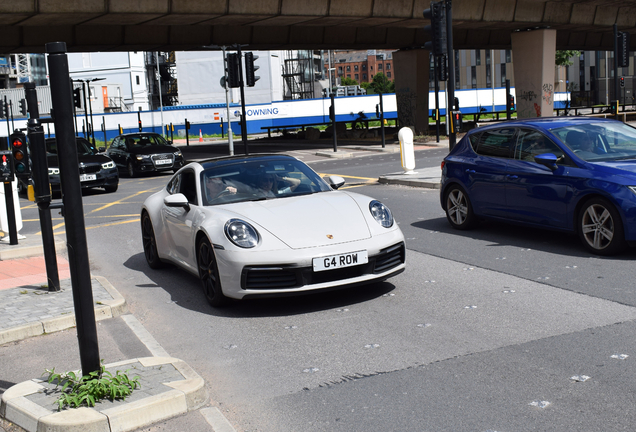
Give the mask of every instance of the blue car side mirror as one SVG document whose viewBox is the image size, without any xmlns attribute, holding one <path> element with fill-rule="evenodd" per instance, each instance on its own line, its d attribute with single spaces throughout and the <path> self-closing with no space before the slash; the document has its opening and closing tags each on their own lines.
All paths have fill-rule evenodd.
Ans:
<svg viewBox="0 0 636 432">
<path fill-rule="evenodd" d="M 557 164 L 556 166 L 557 159 L 556 155 L 552 153 L 543 153 L 545 154 L 540 154 L 535 156 L 534 158 L 535 162 L 536 162 L 547 167 L 548 168 L 553 171 L 557 169 Z"/>
</svg>

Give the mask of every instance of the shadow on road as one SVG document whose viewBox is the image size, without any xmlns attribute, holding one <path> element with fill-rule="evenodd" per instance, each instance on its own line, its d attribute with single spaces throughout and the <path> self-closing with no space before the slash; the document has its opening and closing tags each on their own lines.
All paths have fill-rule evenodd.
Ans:
<svg viewBox="0 0 636 432">
<path fill-rule="evenodd" d="M 155 270 L 150 269 L 146 263 L 144 254 L 140 253 L 130 257 L 124 264 L 127 268 L 144 273 L 154 284 L 137 285 L 138 288 L 153 289 L 161 288 L 170 294 L 171 298 L 176 304 L 189 310 L 221 317 L 233 318 L 260 317 L 291 316 L 350 306 L 356 304 L 370 301 L 394 290 L 395 286 L 388 281 L 354 287 L 322 292 L 283 297 L 231 301 L 228 305 L 222 308 L 214 308 L 208 304 L 198 278 L 175 266 L 169 264 L 165 269 Z"/>
</svg>

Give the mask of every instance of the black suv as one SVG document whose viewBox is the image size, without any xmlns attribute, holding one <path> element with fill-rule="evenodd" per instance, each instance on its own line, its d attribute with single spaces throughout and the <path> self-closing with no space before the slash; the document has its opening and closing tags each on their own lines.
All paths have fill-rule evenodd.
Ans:
<svg viewBox="0 0 636 432">
<path fill-rule="evenodd" d="M 129 177 L 134 177 L 138 174 L 146 172 L 158 172 L 167 170 L 171 170 L 175 172 L 180 168 L 185 165 L 185 161 L 181 152 L 177 147 L 172 146 L 170 141 L 166 141 L 160 134 L 154 133 L 133 133 L 121 135 L 113 139 L 110 146 L 107 151 L 107 155 L 113 160 L 119 169 L 127 173 Z"/>
<path fill-rule="evenodd" d="M 100 154 L 96 148 L 91 145 L 89 141 L 81 137 L 76 137 L 77 150 L 79 166 L 80 180 L 82 188 L 104 188 L 106 192 L 114 192 L 118 190 L 119 176 L 118 171 L 112 159 L 102 153 Z M 50 138 L 46 140 L 49 181 L 53 192 L 60 192 L 60 175 L 57 153 L 57 143 L 55 138 Z"/>
</svg>

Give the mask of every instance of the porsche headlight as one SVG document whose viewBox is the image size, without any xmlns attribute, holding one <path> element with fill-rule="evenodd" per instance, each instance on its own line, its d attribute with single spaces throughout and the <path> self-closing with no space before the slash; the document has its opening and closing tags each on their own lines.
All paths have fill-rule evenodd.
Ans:
<svg viewBox="0 0 636 432">
<path fill-rule="evenodd" d="M 390 228 L 393 224 L 393 217 L 389 208 L 377 200 L 372 200 L 369 205 L 369 209 L 372 215 L 377 222 L 382 226 L 386 228 Z"/>
<path fill-rule="evenodd" d="M 225 226 L 225 233 L 229 240 L 233 242 L 236 245 L 243 248 L 253 248 L 258 244 L 259 238 L 258 232 L 248 223 L 239 219 L 230 219 Z"/>
<path fill-rule="evenodd" d="M 48 174 L 51 175 L 59 175 L 60 173 L 59 168 L 53 168 L 49 167 L 48 170 Z"/>
<path fill-rule="evenodd" d="M 107 162 L 102 164 L 101 163 L 102 169 L 111 169 L 115 167 L 115 165 L 113 161 L 109 161 L 111 162 Z"/>
</svg>

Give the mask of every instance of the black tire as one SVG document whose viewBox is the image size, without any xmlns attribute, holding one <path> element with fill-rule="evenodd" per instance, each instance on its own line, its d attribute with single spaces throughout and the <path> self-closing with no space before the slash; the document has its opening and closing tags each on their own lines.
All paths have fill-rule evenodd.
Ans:
<svg viewBox="0 0 636 432">
<path fill-rule="evenodd" d="M 577 219 L 577 228 L 579 236 L 584 246 L 594 254 L 606 256 L 613 255 L 618 253 L 625 249 L 626 245 L 623 226 L 620 215 L 614 206 L 608 200 L 599 197 L 591 199 L 582 206 Z"/>
<path fill-rule="evenodd" d="M 136 172 L 132 161 L 128 161 L 127 166 L 127 171 L 128 177 L 133 178 L 136 176 Z"/>
<path fill-rule="evenodd" d="M 465 230 L 471 228 L 475 222 L 475 218 L 470 200 L 464 190 L 459 185 L 453 184 L 447 189 L 444 199 L 447 219 L 453 228 L 460 230 Z"/>
<path fill-rule="evenodd" d="M 228 298 L 223 295 L 220 281 L 218 268 L 213 248 L 207 238 L 203 238 L 198 242 L 197 249 L 197 262 L 199 273 L 199 277 L 202 284 L 204 293 L 209 304 L 214 307 L 219 307 L 227 304 Z"/>
<path fill-rule="evenodd" d="M 146 260 L 150 268 L 155 269 L 159 269 L 165 267 L 165 263 L 159 258 L 154 231 L 151 220 L 148 213 L 143 213 L 141 222 L 143 247 Z"/>
<path fill-rule="evenodd" d="M 105 192 L 109 193 L 113 193 L 117 191 L 118 189 L 118 184 L 114 184 L 116 185 L 104 186 Z"/>
</svg>

